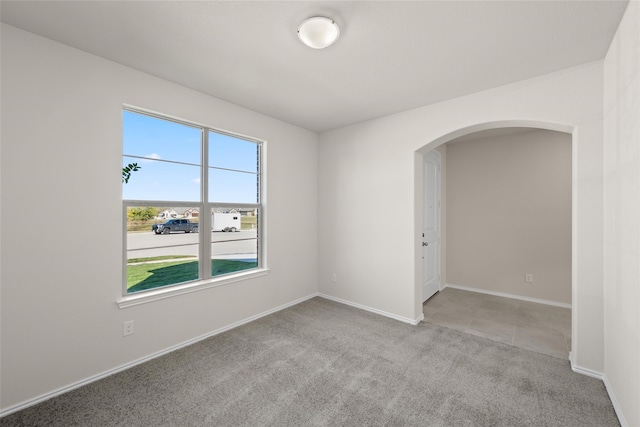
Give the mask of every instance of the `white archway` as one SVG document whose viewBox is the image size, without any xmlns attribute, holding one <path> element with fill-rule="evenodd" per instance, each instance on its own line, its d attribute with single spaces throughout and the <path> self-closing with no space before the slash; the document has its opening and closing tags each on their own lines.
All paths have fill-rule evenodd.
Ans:
<svg viewBox="0 0 640 427">
<path fill-rule="evenodd" d="M 555 131 L 572 134 L 572 201 L 571 266 L 571 276 L 572 326 L 571 349 L 578 348 L 578 336 L 576 332 L 580 326 L 577 314 L 579 301 L 577 297 L 578 288 L 577 271 L 578 231 L 576 224 L 577 216 L 577 176 L 576 172 L 577 166 L 577 141 L 574 134 L 575 126 L 546 122 L 523 120 L 505 120 L 500 121 L 480 123 L 451 131 L 431 141 L 416 151 L 416 159 L 415 163 L 416 177 L 415 206 L 423 206 L 423 162 L 422 158 L 424 154 L 454 139 L 477 132 L 491 129 L 508 128 L 529 128 Z M 418 227 L 415 231 L 415 287 L 416 303 L 421 305 L 421 289 L 423 280 L 422 276 L 421 259 L 422 255 L 421 248 L 422 239 Z M 570 356 L 573 366 L 573 358 Z"/>
<path fill-rule="evenodd" d="M 522 120 L 506 120 L 502 121 L 496 121 L 476 124 L 452 131 L 428 143 L 418 151 L 421 154 L 431 150 L 449 141 L 469 134 L 485 130 L 503 128 L 517 127 L 543 129 L 568 133 L 573 134 L 574 126 L 561 124 L 536 121 Z"/>
</svg>

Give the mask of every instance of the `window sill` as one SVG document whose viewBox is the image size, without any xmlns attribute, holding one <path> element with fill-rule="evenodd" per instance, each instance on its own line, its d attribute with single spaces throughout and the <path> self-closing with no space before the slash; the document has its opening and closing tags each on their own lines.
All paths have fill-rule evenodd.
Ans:
<svg viewBox="0 0 640 427">
<path fill-rule="evenodd" d="M 266 275 L 270 272 L 268 268 L 260 268 L 249 272 L 245 272 L 227 275 L 223 277 L 213 278 L 183 285 L 172 286 L 160 289 L 144 292 L 124 296 L 116 302 L 120 309 L 126 308 L 176 296 L 233 283 Z"/>
</svg>

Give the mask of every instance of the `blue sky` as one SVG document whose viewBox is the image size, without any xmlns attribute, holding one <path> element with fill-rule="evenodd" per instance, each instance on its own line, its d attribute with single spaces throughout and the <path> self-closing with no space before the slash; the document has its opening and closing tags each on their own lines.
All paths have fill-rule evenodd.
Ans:
<svg viewBox="0 0 640 427">
<path fill-rule="evenodd" d="M 123 111 L 123 166 L 135 162 L 140 166 L 140 170 L 133 173 L 128 183 L 123 185 L 123 199 L 138 200 L 200 201 L 201 129 L 128 111 Z M 214 132 L 209 132 L 209 201 L 253 203 L 257 203 L 257 143 Z M 127 156 L 139 156 L 145 159 L 132 158 Z"/>
</svg>

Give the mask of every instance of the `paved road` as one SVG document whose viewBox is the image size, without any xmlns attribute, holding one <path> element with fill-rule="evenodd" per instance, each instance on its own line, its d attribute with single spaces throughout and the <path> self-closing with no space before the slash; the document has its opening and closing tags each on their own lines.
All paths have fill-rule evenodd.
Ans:
<svg viewBox="0 0 640 427">
<path fill-rule="evenodd" d="M 181 255 L 198 256 L 198 243 L 199 233 L 178 233 L 166 235 L 156 235 L 150 231 L 146 233 L 127 233 L 127 258 L 136 258 L 172 255 Z M 243 259 L 256 257 L 257 248 L 257 230 L 245 230 L 234 233 L 228 232 L 211 232 L 212 252 L 212 258 L 238 258 Z"/>
</svg>

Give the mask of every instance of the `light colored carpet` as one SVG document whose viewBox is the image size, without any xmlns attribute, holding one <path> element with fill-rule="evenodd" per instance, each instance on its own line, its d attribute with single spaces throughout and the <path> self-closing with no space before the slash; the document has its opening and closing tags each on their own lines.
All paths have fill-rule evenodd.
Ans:
<svg viewBox="0 0 640 427">
<path fill-rule="evenodd" d="M 573 373 L 566 361 L 430 324 L 409 325 L 320 298 L 315 298 L 305 302 L 6 417 L 0 420 L 2 426 L 367 426 L 619 426 L 602 381 Z"/>
</svg>

